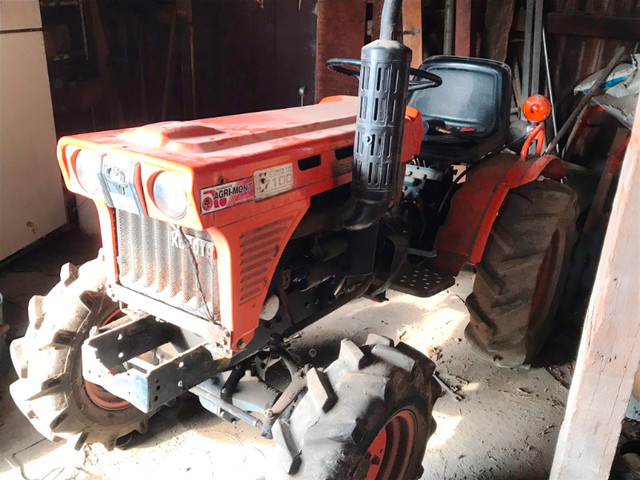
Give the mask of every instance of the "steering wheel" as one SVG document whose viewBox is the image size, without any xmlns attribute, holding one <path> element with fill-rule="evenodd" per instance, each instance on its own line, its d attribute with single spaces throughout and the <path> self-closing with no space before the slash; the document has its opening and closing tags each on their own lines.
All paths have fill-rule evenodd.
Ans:
<svg viewBox="0 0 640 480">
<path fill-rule="evenodd" d="M 414 76 L 414 79 L 409 81 L 408 92 L 436 87 L 442 85 L 442 78 L 432 73 L 417 69 L 410 68 L 410 74 Z M 361 60 L 356 59 L 336 58 L 327 60 L 326 64 L 329 69 L 338 73 L 354 77 L 359 80 L 360 74 Z"/>
</svg>

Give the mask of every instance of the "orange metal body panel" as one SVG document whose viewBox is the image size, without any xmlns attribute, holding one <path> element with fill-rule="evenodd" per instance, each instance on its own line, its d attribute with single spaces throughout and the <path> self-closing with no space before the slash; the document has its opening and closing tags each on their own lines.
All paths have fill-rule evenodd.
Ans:
<svg viewBox="0 0 640 480">
<path fill-rule="evenodd" d="M 309 199 L 305 198 L 223 227 L 207 229 L 211 235 L 215 245 L 218 260 L 220 315 L 222 324 L 231 334 L 231 345 L 236 350 L 240 350 L 253 338 L 253 332 L 258 325 L 258 320 L 272 276 L 286 244 L 309 206 Z"/>
<path fill-rule="evenodd" d="M 525 161 L 513 154 L 502 153 L 488 160 L 469 173 L 468 179 L 452 198 L 449 213 L 445 222 L 438 231 L 435 242 L 435 248 L 438 253 L 435 262 L 437 267 L 456 276 L 465 263 L 475 264 L 480 262 L 492 227 L 504 200 L 509 190 L 533 181 L 543 174 L 549 178 L 560 180 L 565 174 L 560 159 L 550 155 L 529 157 Z"/>
<path fill-rule="evenodd" d="M 165 122 L 137 128 L 85 134 L 61 138 L 58 144 L 58 158 L 66 185 L 72 192 L 91 197 L 82 188 L 76 175 L 75 159 L 78 149 L 92 150 L 108 156 L 137 162 L 139 166 L 135 187 L 144 212 L 150 217 L 197 230 L 207 230 L 213 239 L 218 268 L 220 312 L 220 324 L 229 333 L 224 345 L 236 351 L 249 342 L 258 323 L 258 319 L 273 272 L 288 240 L 308 208 L 312 196 L 348 183 L 351 179 L 351 157 L 337 160 L 334 151 L 354 144 L 357 98 L 339 96 L 326 99 L 317 105 L 184 122 Z M 292 169 L 292 182 L 286 191 L 207 213 L 209 202 L 203 190 L 241 180 L 251 183 L 255 193 L 255 172 L 281 166 Z M 169 220 L 155 205 L 152 194 L 153 180 L 162 171 L 172 171 L 181 175 L 189 198 L 189 212 L 179 221 Z M 93 198 L 98 208 L 109 280 L 118 284 L 117 253 L 112 210 L 98 198 Z M 402 155 L 402 162 L 409 161 L 419 150 L 423 132 L 419 112 L 407 107 Z M 315 155 L 321 155 L 320 165 L 302 170 L 297 161 Z M 153 314 L 155 300 L 149 299 L 142 308 Z M 194 315 L 193 321 L 205 321 Z"/>
</svg>

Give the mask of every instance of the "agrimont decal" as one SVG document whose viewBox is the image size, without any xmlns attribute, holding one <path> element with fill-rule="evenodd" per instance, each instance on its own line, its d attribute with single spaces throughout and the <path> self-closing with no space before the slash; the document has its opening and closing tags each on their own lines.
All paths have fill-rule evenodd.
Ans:
<svg viewBox="0 0 640 480">
<path fill-rule="evenodd" d="M 201 213 L 205 214 L 224 209 L 250 201 L 254 199 L 253 177 L 249 177 L 244 179 L 239 180 L 216 186 L 205 188 L 200 191 L 200 205 Z"/>
</svg>

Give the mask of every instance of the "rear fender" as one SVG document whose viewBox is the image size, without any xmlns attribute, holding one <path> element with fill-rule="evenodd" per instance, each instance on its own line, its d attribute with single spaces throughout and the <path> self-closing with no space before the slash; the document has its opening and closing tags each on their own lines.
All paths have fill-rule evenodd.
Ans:
<svg viewBox="0 0 640 480">
<path fill-rule="evenodd" d="M 435 266 L 439 269 L 457 276 L 464 263 L 475 264 L 481 261 L 490 231 L 506 196 L 508 191 L 535 180 L 540 176 L 557 180 L 564 178 L 565 172 L 560 159 L 554 155 L 532 156 L 523 160 L 516 155 L 504 153 L 495 156 L 472 170 L 467 179 L 452 198 L 448 215 L 437 234 L 434 246 L 438 254 L 435 260 Z"/>
</svg>

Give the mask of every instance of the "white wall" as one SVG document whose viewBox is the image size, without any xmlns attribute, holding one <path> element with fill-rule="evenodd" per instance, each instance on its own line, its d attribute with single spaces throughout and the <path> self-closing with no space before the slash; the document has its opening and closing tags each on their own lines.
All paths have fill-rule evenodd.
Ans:
<svg viewBox="0 0 640 480">
<path fill-rule="evenodd" d="M 0 259 L 5 258 L 62 225 L 66 222 L 62 192 L 63 186 L 56 158 L 56 140 L 43 38 L 42 31 L 14 32 L 19 29 L 41 28 L 38 0 L 0 0 Z"/>
</svg>

